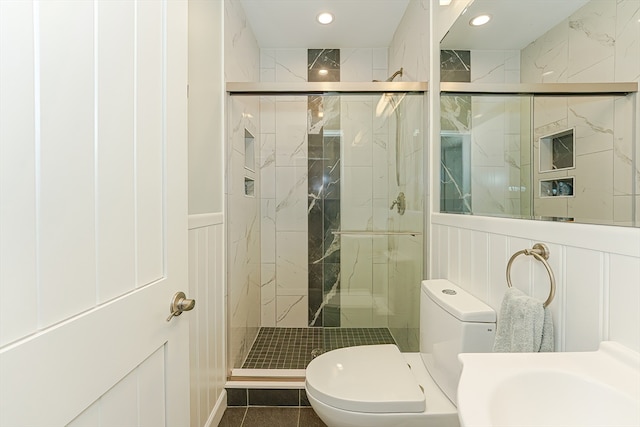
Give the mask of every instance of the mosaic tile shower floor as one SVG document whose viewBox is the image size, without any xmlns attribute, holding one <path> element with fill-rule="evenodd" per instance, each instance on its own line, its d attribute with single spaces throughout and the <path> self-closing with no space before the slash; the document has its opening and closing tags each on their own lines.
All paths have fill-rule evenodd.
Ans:
<svg viewBox="0 0 640 427">
<path fill-rule="evenodd" d="M 320 349 L 320 353 L 343 347 L 378 344 L 396 344 L 388 328 L 286 328 L 262 327 L 255 341 L 242 368 L 247 369 L 304 369 L 313 358 L 312 351 Z"/>
</svg>

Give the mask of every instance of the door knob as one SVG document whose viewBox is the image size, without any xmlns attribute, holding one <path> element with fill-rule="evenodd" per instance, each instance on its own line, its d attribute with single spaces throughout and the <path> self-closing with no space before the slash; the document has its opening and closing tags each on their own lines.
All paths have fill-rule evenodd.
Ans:
<svg viewBox="0 0 640 427">
<path fill-rule="evenodd" d="M 189 311 L 193 309 L 195 305 L 195 299 L 187 299 L 184 292 L 177 292 L 173 297 L 171 302 L 170 309 L 170 316 L 166 320 L 168 323 L 173 317 L 181 315 L 185 311 Z"/>
</svg>

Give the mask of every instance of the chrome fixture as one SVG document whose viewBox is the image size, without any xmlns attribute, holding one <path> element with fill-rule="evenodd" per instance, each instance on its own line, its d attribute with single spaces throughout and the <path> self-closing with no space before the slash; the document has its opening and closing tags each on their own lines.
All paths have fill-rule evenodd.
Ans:
<svg viewBox="0 0 640 427">
<path fill-rule="evenodd" d="M 397 101 L 393 98 L 393 94 L 383 93 L 376 108 L 376 115 L 381 115 L 383 110 L 386 108 L 387 104 L 390 104 L 392 109 L 396 116 L 396 141 L 395 148 L 396 160 L 395 158 L 396 166 L 396 184 L 400 187 L 400 154 L 401 156 L 400 147 L 400 112 L 398 107 L 404 96 L 404 95 Z M 384 81 L 387 82 L 391 82 L 398 76 L 403 77 L 403 66 Z M 379 82 L 379 80 L 373 80 L 373 82 Z"/>
<path fill-rule="evenodd" d="M 390 210 L 393 210 L 397 205 L 397 210 L 398 214 L 403 215 L 405 212 L 406 207 L 406 203 L 405 196 L 403 192 L 400 192 L 395 200 L 393 200 Z"/>
</svg>

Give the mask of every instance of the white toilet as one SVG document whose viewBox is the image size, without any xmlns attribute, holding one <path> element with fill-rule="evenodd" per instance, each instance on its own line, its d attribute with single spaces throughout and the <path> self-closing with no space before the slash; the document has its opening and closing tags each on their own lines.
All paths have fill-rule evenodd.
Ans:
<svg viewBox="0 0 640 427">
<path fill-rule="evenodd" d="M 330 427 L 452 427 L 459 426 L 456 408 L 456 391 L 461 369 L 457 356 L 460 352 L 491 352 L 495 334 L 496 313 L 492 308 L 447 280 L 426 280 L 421 283 L 420 317 L 420 353 L 401 353 L 395 345 L 373 345 L 343 348 L 327 352 L 314 359 L 307 367 L 305 389 L 311 405 L 320 418 Z"/>
</svg>

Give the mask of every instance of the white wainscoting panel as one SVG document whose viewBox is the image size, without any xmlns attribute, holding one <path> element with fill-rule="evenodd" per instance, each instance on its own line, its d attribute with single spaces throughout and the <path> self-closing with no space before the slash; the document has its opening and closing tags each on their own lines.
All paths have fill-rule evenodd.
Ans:
<svg viewBox="0 0 640 427">
<path fill-rule="evenodd" d="M 224 285 L 224 218 L 222 214 L 189 215 L 189 297 L 197 300 L 194 312 L 186 314 L 190 320 L 190 367 L 191 389 L 191 427 L 217 425 L 226 407 L 226 393 L 224 389 L 226 378 L 226 336 L 225 325 L 226 311 Z"/>
<path fill-rule="evenodd" d="M 640 352 L 640 229 L 577 224 L 561 224 L 538 221 L 512 220 L 441 214 L 433 214 L 432 231 L 431 278 L 446 278 L 456 283 L 498 311 L 506 288 L 506 268 L 509 258 L 519 250 L 532 247 L 537 241 L 546 244 L 550 251 L 549 263 L 555 276 L 557 286 L 555 297 L 550 305 L 555 329 L 556 351 L 594 351 L 602 340 L 614 340 Z M 547 299 L 549 292 L 549 278 L 544 266 L 531 257 L 521 255 L 514 260 L 510 276 L 514 286 L 543 301 Z"/>
</svg>

